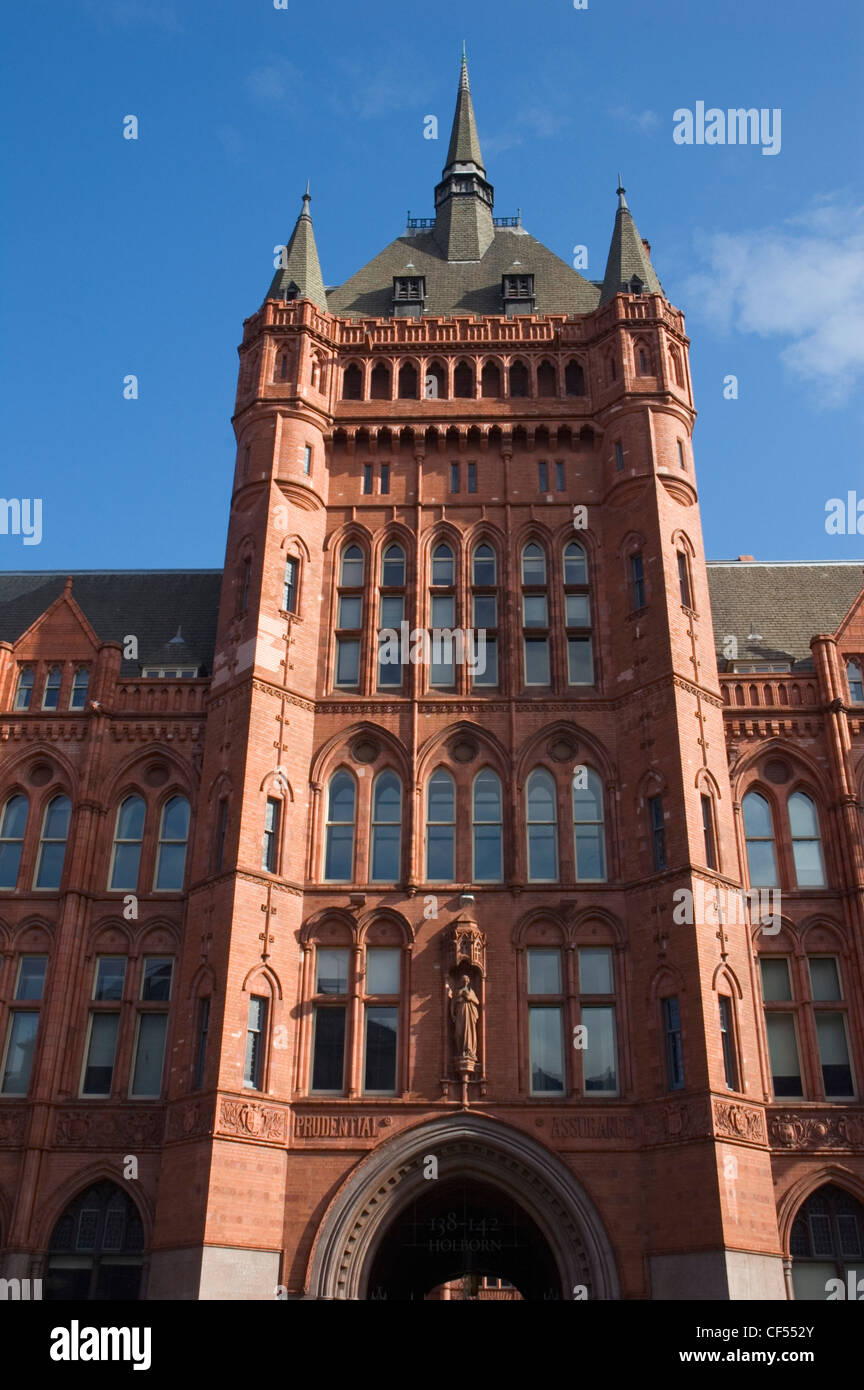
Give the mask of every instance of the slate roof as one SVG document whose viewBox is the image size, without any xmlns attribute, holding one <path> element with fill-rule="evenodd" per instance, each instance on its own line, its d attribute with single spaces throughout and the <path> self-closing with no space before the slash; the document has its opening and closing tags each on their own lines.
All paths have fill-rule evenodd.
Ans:
<svg viewBox="0 0 864 1390">
<path fill-rule="evenodd" d="M 319 309 L 326 310 L 327 302 L 309 207 L 311 200 L 307 185 L 302 201 L 302 209 L 286 249 L 285 266 L 277 270 L 268 292 L 268 298 L 283 298 L 294 297 L 311 299 Z"/>
<path fill-rule="evenodd" d="M 738 660 L 779 660 L 790 658 L 802 668 L 812 668 L 811 637 L 836 631 L 864 586 L 864 561 L 819 564 L 801 563 L 708 562 L 708 577 L 717 652 L 722 653 L 724 636 L 733 634 L 738 640 Z M 747 640 L 753 630 L 763 639 L 755 643 Z"/>
<path fill-rule="evenodd" d="M 183 635 L 183 662 L 196 661 L 204 675 L 211 673 L 222 575 L 220 570 L 166 570 L 158 571 L 120 571 L 0 573 L 0 640 L 15 642 L 64 590 L 67 576 L 73 579 L 71 594 L 101 641 L 121 641 L 130 633 L 138 637 L 139 661 L 123 661 L 121 669 L 124 676 L 138 676 L 144 664 L 166 664 L 163 658 L 179 628 Z M 174 646 L 173 664 L 181 664 Z"/>
<path fill-rule="evenodd" d="M 604 304 L 621 292 L 629 293 L 631 281 L 634 275 L 641 279 L 644 293 L 664 293 L 626 201 L 625 190 L 621 185 L 619 176 L 618 198 L 619 204 L 600 298 L 600 302 Z"/>
</svg>

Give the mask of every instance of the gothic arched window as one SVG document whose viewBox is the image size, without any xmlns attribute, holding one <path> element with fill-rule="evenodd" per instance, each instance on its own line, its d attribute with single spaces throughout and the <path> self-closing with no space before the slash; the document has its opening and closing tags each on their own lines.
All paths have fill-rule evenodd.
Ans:
<svg viewBox="0 0 864 1390">
<path fill-rule="evenodd" d="M 57 795 L 49 802 L 44 815 L 39 847 L 34 887 L 38 889 L 59 889 L 62 876 L 71 812 L 71 801 L 66 795 Z"/>
<path fill-rule="evenodd" d="M 771 811 L 768 801 L 759 792 L 751 791 L 744 796 L 742 804 L 747 855 L 749 880 L 752 887 L 777 887 L 777 875 L 774 844 L 774 835 Z"/>
<path fill-rule="evenodd" d="M 339 770 L 331 776 L 328 792 L 324 877 L 326 881 L 350 881 L 353 876 L 353 861 L 356 806 L 356 789 L 353 777 L 347 771 Z"/>
<path fill-rule="evenodd" d="M 574 777 L 572 790 L 575 858 L 575 875 L 577 880 L 603 881 L 606 877 L 605 837 L 602 782 L 598 774 L 591 768 L 577 771 Z"/>
<path fill-rule="evenodd" d="M 179 891 L 183 888 L 190 816 L 190 804 L 184 796 L 174 796 L 165 803 L 161 816 L 154 885 L 155 891 Z"/>
<path fill-rule="evenodd" d="M 370 882 L 396 882 L 401 876 L 401 817 L 402 789 L 400 779 L 394 771 L 388 769 L 379 774 L 374 783 L 372 799 L 371 867 Z"/>
<path fill-rule="evenodd" d="M 864 1254 L 864 1206 L 840 1187 L 830 1184 L 820 1188 L 809 1197 L 800 1208 L 793 1224 L 790 1242 L 793 1286 L 796 1300 L 816 1301 L 857 1297 L 857 1283 Z M 847 1285 L 847 1275 L 854 1270 L 856 1293 L 850 1294 Z M 839 1286 L 830 1284 L 832 1280 L 839 1280 Z"/>
<path fill-rule="evenodd" d="M 109 879 L 109 889 L 115 891 L 126 890 L 133 893 L 137 891 L 146 809 L 145 801 L 139 796 L 133 795 L 125 798 L 118 808 Z"/>
<path fill-rule="evenodd" d="M 28 814 L 28 799 L 24 794 L 18 793 L 13 795 L 6 801 L 0 820 L 0 889 L 15 889 L 17 885 L 19 869 Z"/>
<path fill-rule="evenodd" d="M 455 855 L 455 785 L 452 777 L 445 769 L 439 769 L 430 777 L 427 789 L 426 849 L 426 877 L 428 881 L 452 882 L 455 875 L 454 863 Z"/>
<path fill-rule="evenodd" d="M 787 807 L 789 816 L 796 881 L 798 888 L 816 888 L 825 886 L 825 876 L 818 816 L 815 804 L 811 798 L 802 792 L 797 791 L 788 797 Z"/>
<path fill-rule="evenodd" d="M 473 882 L 500 882 L 503 877 L 502 834 L 502 791 L 500 778 L 491 768 L 485 768 L 478 773 L 474 780 L 472 792 L 473 842 Z"/>
<path fill-rule="evenodd" d="M 531 773 L 526 786 L 526 799 L 528 879 L 532 881 L 556 881 L 558 876 L 556 787 L 551 773 L 539 767 Z"/>
<path fill-rule="evenodd" d="M 50 1242 L 45 1293 L 46 1300 L 129 1301 L 139 1299 L 144 1249 L 143 1227 L 138 1210 L 131 1198 L 111 1181 L 103 1181 L 91 1187 L 71 1202 L 55 1225 Z"/>
</svg>

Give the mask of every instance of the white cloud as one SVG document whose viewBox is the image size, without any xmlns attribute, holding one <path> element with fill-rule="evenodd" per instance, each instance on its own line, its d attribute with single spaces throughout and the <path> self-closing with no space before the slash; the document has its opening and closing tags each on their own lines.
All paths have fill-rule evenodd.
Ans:
<svg viewBox="0 0 864 1390">
<path fill-rule="evenodd" d="M 661 124 L 661 119 L 658 113 L 650 109 L 646 109 L 639 112 L 632 110 L 625 106 L 612 107 L 611 113 L 613 117 L 634 127 L 645 135 L 656 129 Z"/>
<path fill-rule="evenodd" d="M 715 233 L 699 243 L 708 265 L 684 281 L 684 297 L 690 317 L 706 319 L 718 332 L 752 333 L 784 343 L 778 356 L 791 376 L 806 385 L 822 405 L 841 406 L 864 371 L 864 207 L 850 207 L 832 196 L 777 226 L 752 231 Z"/>
<path fill-rule="evenodd" d="M 247 77 L 244 84 L 249 95 L 260 105 L 266 107 L 281 106 L 292 99 L 301 76 L 299 70 L 291 63 L 284 59 L 274 59 L 253 70 Z"/>
</svg>

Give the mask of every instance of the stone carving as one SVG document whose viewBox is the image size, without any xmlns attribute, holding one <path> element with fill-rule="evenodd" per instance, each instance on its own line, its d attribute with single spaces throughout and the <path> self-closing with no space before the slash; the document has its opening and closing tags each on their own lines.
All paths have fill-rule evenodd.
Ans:
<svg viewBox="0 0 864 1390">
<path fill-rule="evenodd" d="M 772 1145 L 794 1149 L 864 1149 L 864 1113 L 857 1111 L 836 1112 L 828 1111 L 813 1113 L 794 1111 L 771 1112 L 768 1121 L 769 1140 Z"/>
<path fill-rule="evenodd" d="M 0 1145 L 18 1146 L 23 1144 L 26 1131 L 27 1110 L 25 1106 L 17 1106 L 13 1108 L 4 1106 L 0 1110 Z"/>
<path fill-rule="evenodd" d="M 485 974 L 485 957 L 486 937 L 473 920 L 464 916 L 451 925 L 449 933 L 449 962 L 451 969 L 458 970 L 466 966 L 473 966 Z"/>
<path fill-rule="evenodd" d="M 220 1132 L 272 1142 L 284 1142 L 286 1137 L 286 1114 L 283 1110 L 253 1102 L 236 1100 L 221 1097 L 219 1127 Z"/>
<path fill-rule="evenodd" d="M 168 1116 L 166 1137 L 171 1140 L 185 1140 L 212 1133 L 212 1103 L 196 1100 L 190 1100 L 172 1107 Z"/>
<path fill-rule="evenodd" d="M 643 1143 L 652 1144 L 703 1136 L 711 1133 L 710 1114 L 707 1099 L 694 1099 L 689 1101 L 669 1102 L 645 1110 L 642 1115 Z"/>
<path fill-rule="evenodd" d="M 759 1109 L 732 1102 L 715 1099 L 713 1101 L 714 1128 L 717 1135 L 747 1140 L 754 1143 L 765 1143 L 765 1132 L 762 1113 Z"/>
<path fill-rule="evenodd" d="M 58 1146 L 113 1149 L 122 1148 L 134 1151 L 149 1148 L 158 1148 L 162 1142 L 164 1126 L 164 1112 L 160 1109 L 140 1110 L 136 1109 L 100 1110 L 78 1107 L 58 1111 L 53 1142 Z"/>
<path fill-rule="evenodd" d="M 447 986 L 454 1032 L 456 1061 L 460 1072 L 472 1071 L 478 1059 L 478 1027 L 480 1008 L 479 1000 L 471 986 L 471 977 L 466 973 L 461 976 L 457 989 Z"/>
</svg>

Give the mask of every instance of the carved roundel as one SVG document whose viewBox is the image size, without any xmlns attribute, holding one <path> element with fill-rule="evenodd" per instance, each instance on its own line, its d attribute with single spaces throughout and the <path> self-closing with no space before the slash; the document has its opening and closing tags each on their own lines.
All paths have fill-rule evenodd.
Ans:
<svg viewBox="0 0 864 1390">
<path fill-rule="evenodd" d="M 764 768 L 764 775 L 767 780 L 774 784 L 783 784 L 789 781 L 791 776 L 791 770 L 788 762 L 781 758 L 773 758 L 766 761 Z"/>
<path fill-rule="evenodd" d="M 52 764 L 46 760 L 38 760 L 32 764 L 28 770 L 27 779 L 31 785 L 40 787 L 49 784 L 55 775 L 55 770 Z"/>
<path fill-rule="evenodd" d="M 578 750 L 578 745 L 575 739 L 564 736 L 555 739 L 548 745 L 547 750 L 549 757 L 557 762 L 565 762 L 575 757 Z"/>
<path fill-rule="evenodd" d="M 356 762 L 366 764 L 374 762 L 380 753 L 380 744 L 373 738 L 364 736 L 357 739 L 351 747 L 351 755 Z"/>
<path fill-rule="evenodd" d="M 155 761 L 148 764 L 144 772 L 144 780 L 146 784 L 152 788 L 157 788 L 162 786 L 168 781 L 170 774 L 170 770 L 167 764 L 161 761 Z"/>
<path fill-rule="evenodd" d="M 459 763 L 464 764 L 472 762 L 478 756 L 478 745 L 474 740 L 467 737 L 460 737 L 455 740 L 451 746 L 451 753 L 454 760 Z"/>
</svg>

